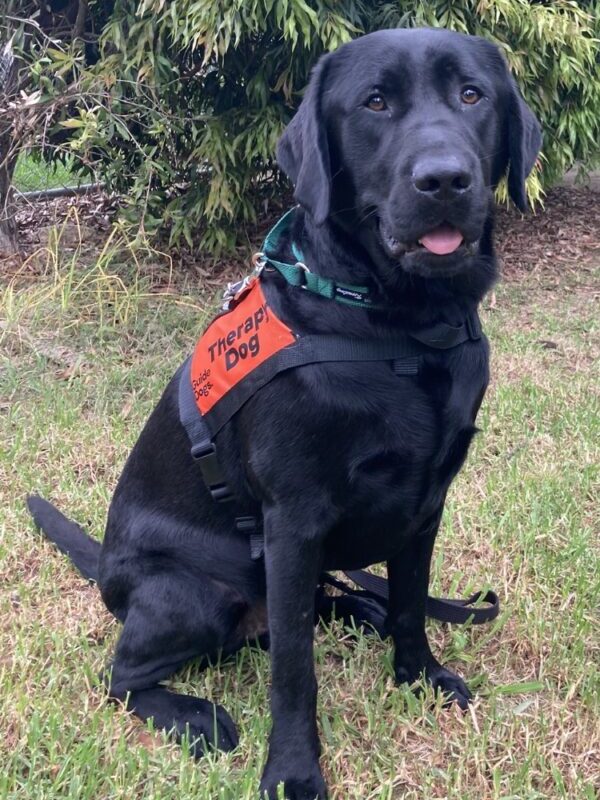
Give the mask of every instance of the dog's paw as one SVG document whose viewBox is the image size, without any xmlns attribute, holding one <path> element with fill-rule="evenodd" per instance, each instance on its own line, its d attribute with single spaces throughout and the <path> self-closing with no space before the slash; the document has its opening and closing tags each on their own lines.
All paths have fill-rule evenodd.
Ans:
<svg viewBox="0 0 600 800">
<path fill-rule="evenodd" d="M 177 696 L 176 715 L 173 720 L 173 731 L 177 739 L 181 739 L 185 734 L 189 739 L 192 752 L 196 758 L 200 758 L 207 750 L 217 749 L 227 751 L 234 749 L 238 743 L 238 736 L 235 724 L 226 710 L 221 706 L 200 698 L 185 696 Z"/>
<path fill-rule="evenodd" d="M 260 789 L 260 800 L 278 800 L 278 787 L 283 783 L 285 800 L 327 800 L 328 795 L 326 786 L 317 764 L 315 769 L 311 770 L 311 774 L 298 777 L 289 774 L 291 770 L 267 768 L 261 782 Z"/>
<path fill-rule="evenodd" d="M 436 691 L 442 692 L 445 699 L 444 706 L 448 707 L 455 701 L 462 710 L 466 710 L 472 696 L 464 681 L 456 674 L 440 665 L 435 659 L 431 658 L 425 667 L 420 670 L 413 665 L 396 664 L 395 673 L 397 683 L 404 683 L 413 684 L 424 676 L 427 682 Z"/>
<path fill-rule="evenodd" d="M 458 675 L 436 663 L 435 666 L 426 668 L 426 677 L 429 684 L 437 691 L 441 691 L 444 696 L 444 706 L 447 707 L 456 702 L 462 710 L 466 710 L 472 698 L 472 695 L 465 683 Z"/>
</svg>

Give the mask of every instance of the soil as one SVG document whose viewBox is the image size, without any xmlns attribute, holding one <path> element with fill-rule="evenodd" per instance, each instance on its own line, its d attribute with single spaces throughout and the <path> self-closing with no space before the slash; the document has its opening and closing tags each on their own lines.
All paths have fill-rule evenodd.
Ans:
<svg viewBox="0 0 600 800">
<path fill-rule="evenodd" d="M 513 281 L 532 273 L 546 274 L 598 265 L 600 261 L 600 194 L 589 188 L 562 186 L 549 191 L 541 208 L 524 216 L 513 208 L 498 207 L 496 217 L 496 242 L 504 280 Z M 23 277 L 35 277 L 48 261 L 43 255 L 57 225 L 60 231 L 60 249 L 62 254 L 79 249 L 87 264 L 103 246 L 117 211 L 117 201 L 102 194 L 94 194 L 82 197 L 64 198 L 20 206 L 17 217 L 21 257 L 0 265 L 3 273 L 9 277 L 17 272 Z M 255 227 L 248 232 L 248 242 L 234 253 L 216 261 L 211 257 L 185 250 L 172 255 L 175 278 L 183 272 L 196 278 L 210 289 L 247 272 L 249 264 L 248 254 L 258 249 L 266 232 L 283 210 L 283 208 L 265 208 Z M 155 275 L 157 285 L 164 284 L 166 258 L 156 257 L 147 269 Z"/>
<path fill-rule="evenodd" d="M 502 267 L 502 273 L 505 280 L 517 280 L 524 274 L 554 272 L 564 269 L 571 269 L 600 264 L 600 194 L 592 189 L 562 186 L 551 190 L 545 198 L 544 207 L 531 214 L 524 216 L 514 209 L 499 208 L 496 216 L 497 248 Z"/>
</svg>

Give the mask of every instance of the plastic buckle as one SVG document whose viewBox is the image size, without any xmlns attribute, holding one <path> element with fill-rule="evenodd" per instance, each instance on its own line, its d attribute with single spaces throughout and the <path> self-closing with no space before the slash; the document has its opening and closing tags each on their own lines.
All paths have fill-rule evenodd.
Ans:
<svg viewBox="0 0 600 800">
<path fill-rule="evenodd" d="M 207 457 L 216 453 L 216 447 L 212 441 L 207 443 L 201 443 L 193 445 L 191 449 L 191 453 L 192 457 L 196 460 L 201 460 Z"/>
<path fill-rule="evenodd" d="M 240 532 L 249 535 L 250 543 L 251 559 L 254 561 L 259 560 L 264 555 L 264 539 L 261 522 L 256 516 L 240 516 L 235 518 L 236 529 Z"/>
<path fill-rule="evenodd" d="M 194 445 L 191 449 L 191 455 L 199 464 L 203 480 L 209 491 L 213 499 L 217 502 L 227 502 L 234 499 L 232 492 L 226 483 L 217 457 L 215 445 L 211 442 L 207 444 Z"/>
<path fill-rule="evenodd" d="M 482 331 L 480 320 L 476 314 L 469 314 L 466 320 L 466 324 L 468 333 L 470 339 L 476 341 L 480 339 Z"/>
<path fill-rule="evenodd" d="M 391 364 L 394 374 L 398 376 L 410 376 L 418 374 L 421 360 L 420 356 L 411 356 L 392 360 Z"/>
<path fill-rule="evenodd" d="M 236 529 L 241 532 L 247 533 L 251 533 L 256 531 L 258 527 L 258 523 L 256 517 L 252 516 L 240 516 L 235 518 Z"/>
<path fill-rule="evenodd" d="M 218 485 L 220 486 L 209 487 L 209 489 L 212 499 L 217 502 L 229 502 L 235 499 L 229 487 L 225 484 Z"/>
</svg>

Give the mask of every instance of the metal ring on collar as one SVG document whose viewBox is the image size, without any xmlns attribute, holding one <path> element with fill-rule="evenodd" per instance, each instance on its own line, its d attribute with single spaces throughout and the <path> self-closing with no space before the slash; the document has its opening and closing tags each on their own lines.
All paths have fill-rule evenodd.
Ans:
<svg viewBox="0 0 600 800">
<path fill-rule="evenodd" d="M 311 273 L 309 269 L 303 262 L 297 261 L 294 266 L 303 270 L 305 276 L 304 279 L 304 283 L 300 284 L 300 288 L 307 290 L 306 280 L 307 280 L 306 276 Z"/>
</svg>

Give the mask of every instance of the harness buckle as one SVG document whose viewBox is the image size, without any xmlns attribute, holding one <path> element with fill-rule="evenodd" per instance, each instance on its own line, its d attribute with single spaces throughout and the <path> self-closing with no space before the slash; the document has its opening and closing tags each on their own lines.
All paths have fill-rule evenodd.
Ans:
<svg viewBox="0 0 600 800">
<path fill-rule="evenodd" d="M 218 486 L 214 487 L 208 487 L 212 498 L 215 502 L 229 502 L 235 499 L 229 488 L 227 484 Z"/>
<path fill-rule="evenodd" d="M 241 532 L 247 533 L 251 533 L 257 531 L 260 526 L 259 522 L 255 516 L 251 516 L 240 516 L 236 517 L 235 521 L 236 529 Z"/>
<path fill-rule="evenodd" d="M 203 480 L 209 491 L 213 500 L 217 502 L 227 502 L 234 499 L 233 495 L 223 476 L 222 470 L 217 458 L 215 443 L 209 442 L 208 444 L 202 443 L 194 445 L 191 449 L 191 455 L 198 462 Z"/>
<path fill-rule="evenodd" d="M 477 314 L 477 313 L 467 315 L 466 324 L 468 333 L 470 339 L 476 341 L 481 338 L 482 330 L 481 323 Z"/>
<path fill-rule="evenodd" d="M 262 521 L 259 517 L 247 515 L 249 516 L 238 516 L 235 520 L 236 530 L 249 536 L 251 557 L 254 562 L 261 559 L 264 554 L 264 537 L 262 529 Z"/>
</svg>

